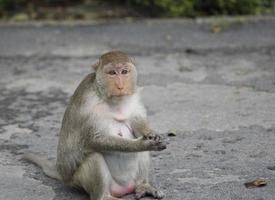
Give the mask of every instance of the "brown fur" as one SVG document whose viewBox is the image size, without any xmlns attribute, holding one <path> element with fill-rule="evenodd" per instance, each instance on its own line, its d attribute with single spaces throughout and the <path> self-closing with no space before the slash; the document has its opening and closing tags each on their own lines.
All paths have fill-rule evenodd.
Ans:
<svg viewBox="0 0 275 200">
<path fill-rule="evenodd" d="M 100 56 L 99 61 L 95 64 L 91 66 L 94 66 L 92 67 L 96 69 L 100 66 L 103 66 L 108 64 L 111 63 L 130 63 L 134 64 L 133 59 L 129 57 L 126 53 L 116 50 L 114 50 L 106 53 Z"/>
</svg>

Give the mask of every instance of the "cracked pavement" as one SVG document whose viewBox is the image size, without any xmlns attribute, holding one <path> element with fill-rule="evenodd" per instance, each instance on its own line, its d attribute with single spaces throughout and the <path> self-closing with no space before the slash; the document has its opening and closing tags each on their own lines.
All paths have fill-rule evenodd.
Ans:
<svg viewBox="0 0 275 200">
<path fill-rule="evenodd" d="M 152 153 L 151 181 L 166 193 L 165 199 L 178 200 L 273 200 L 275 195 L 275 171 L 266 167 L 275 165 L 275 19 L 262 19 L 224 25 L 220 33 L 211 33 L 211 24 L 182 20 L 148 20 L 129 22 L 109 22 L 87 25 L 0 25 L 0 199 L 15 200 L 66 200 L 71 199 L 88 200 L 88 196 L 65 186 L 61 183 L 45 176 L 38 167 L 21 160 L 22 152 L 28 150 L 48 155 L 50 159 L 55 157 L 59 130 L 63 114 L 69 98 L 78 84 L 91 70 L 91 66 L 100 54 L 114 48 L 124 50 L 133 56 L 137 62 L 139 77 L 139 85 L 143 87 L 142 98 L 148 112 L 148 117 L 152 127 L 162 134 L 172 129 L 178 130 L 176 137 L 168 137 L 169 145 L 166 151 Z M 248 189 L 243 184 L 258 178 L 267 179 L 267 187 Z M 133 199 L 132 194 L 123 199 Z"/>
</svg>

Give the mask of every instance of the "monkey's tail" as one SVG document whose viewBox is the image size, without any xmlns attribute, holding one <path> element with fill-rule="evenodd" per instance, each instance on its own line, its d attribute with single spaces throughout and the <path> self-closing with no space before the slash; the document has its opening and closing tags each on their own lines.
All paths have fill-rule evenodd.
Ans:
<svg viewBox="0 0 275 200">
<path fill-rule="evenodd" d="M 29 153 L 24 153 L 23 158 L 24 159 L 37 165 L 42 168 L 43 172 L 48 176 L 55 179 L 60 180 L 62 180 L 61 177 L 56 168 L 55 162 L 51 160 L 48 160 L 46 157 L 34 154 L 35 153 L 31 153 L 27 152 Z"/>
</svg>

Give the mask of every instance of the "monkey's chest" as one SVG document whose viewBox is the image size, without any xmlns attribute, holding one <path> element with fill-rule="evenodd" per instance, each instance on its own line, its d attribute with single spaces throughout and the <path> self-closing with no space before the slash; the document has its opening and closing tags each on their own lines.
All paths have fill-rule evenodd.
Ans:
<svg viewBox="0 0 275 200">
<path fill-rule="evenodd" d="M 133 131 L 129 124 L 127 122 L 123 122 L 113 121 L 110 126 L 111 132 L 111 134 L 116 136 L 126 138 L 133 139 L 134 137 Z"/>
</svg>

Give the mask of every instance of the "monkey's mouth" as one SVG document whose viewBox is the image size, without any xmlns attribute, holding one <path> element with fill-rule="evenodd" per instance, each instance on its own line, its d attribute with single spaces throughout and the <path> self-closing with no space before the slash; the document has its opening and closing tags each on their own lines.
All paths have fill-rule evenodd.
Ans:
<svg viewBox="0 0 275 200">
<path fill-rule="evenodd" d="M 115 92 L 110 95 L 113 97 L 119 97 L 126 96 L 130 95 L 130 93 L 125 91 L 117 91 L 119 92 Z"/>
<path fill-rule="evenodd" d="M 125 93 L 121 93 L 119 94 L 112 94 L 111 97 L 122 97 L 130 95 Z"/>
</svg>

